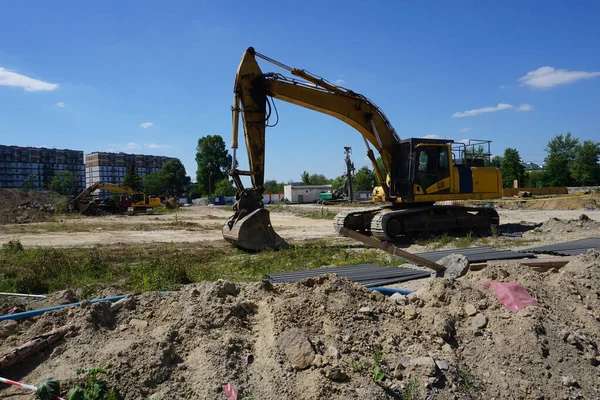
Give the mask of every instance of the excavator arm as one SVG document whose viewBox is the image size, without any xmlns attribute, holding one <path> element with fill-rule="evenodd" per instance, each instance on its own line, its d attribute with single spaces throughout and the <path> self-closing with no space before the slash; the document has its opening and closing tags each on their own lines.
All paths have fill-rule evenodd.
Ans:
<svg viewBox="0 0 600 400">
<path fill-rule="evenodd" d="M 335 117 L 353 127 L 363 136 L 367 149 L 367 155 L 371 161 L 382 188 L 388 194 L 386 180 L 376 161 L 371 145 L 379 152 L 388 171 L 391 167 L 392 157 L 391 150 L 393 145 L 399 142 L 399 138 L 386 116 L 374 103 L 364 96 L 347 89 L 332 84 L 303 70 L 291 68 L 260 54 L 249 48 L 245 53 L 238 68 L 234 87 L 233 128 L 232 149 L 236 150 L 238 146 L 239 117 L 241 113 L 250 167 L 249 171 L 238 171 L 234 160 L 232 175 L 238 189 L 243 189 L 239 175 L 250 175 L 254 189 L 264 185 L 265 139 L 265 132 L 268 121 L 274 109 L 268 97 L 275 98 Z M 277 73 L 262 73 L 255 57 L 262 58 L 289 71 L 303 80 L 292 79 Z"/>
<path fill-rule="evenodd" d="M 367 149 L 367 154 L 387 199 L 389 191 L 384 174 L 380 169 L 373 151 L 372 146 L 379 152 L 388 171 L 392 165 L 392 146 L 399 142 L 399 138 L 386 116 L 374 103 L 364 96 L 326 81 L 301 69 L 291 68 L 256 52 L 253 48 L 249 48 L 244 54 L 237 71 L 234 87 L 233 126 L 232 138 L 233 162 L 232 168 L 229 172 L 233 179 L 237 190 L 236 202 L 234 206 L 235 213 L 223 228 L 223 237 L 239 247 L 251 250 L 286 247 L 287 243 L 276 233 L 272 227 L 268 211 L 264 209 L 262 198 L 265 172 L 265 131 L 273 112 L 277 113 L 275 106 L 268 98 L 275 98 L 335 117 L 353 127 L 362 135 Z M 238 135 L 240 115 L 241 116 L 249 162 L 249 171 L 239 170 L 237 161 Z M 286 70 L 302 80 L 286 77 L 278 73 L 263 73 L 257 62 L 257 56 Z M 250 177 L 253 188 L 245 188 L 240 177 L 245 175 Z"/>
</svg>

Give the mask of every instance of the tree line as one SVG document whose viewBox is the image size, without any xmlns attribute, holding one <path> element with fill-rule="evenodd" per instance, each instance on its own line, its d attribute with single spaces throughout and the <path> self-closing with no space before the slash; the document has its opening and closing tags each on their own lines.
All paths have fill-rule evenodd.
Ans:
<svg viewBox="0 0 600 400">
<path fill-rule="evenodd" d="M 506 148 L 503 155 L 490 158 L 484 157 L 486 166 L 500 167 L 503 178 L 503 188 L 513 187 L 513 181 L 517 179 L 520 187 L 575 186 L 593 186 L 600 185 L 600 143 L 589 140 L 581 141 L 569 133 L 554 136 L 543 149 L 547 154 L 544 160 L 543 170 L 527 172 L 517 148 Z M 196 149 L 196 184 L 192 184 L 181 161 L 175 158 L 167 161 L 159 171 L 153 172 L 143 177 L 136 173 L 135 164 L 130 164 L 121 185 L 128 186 L 137 191 L 143 191 L 149 195 L 164 195 L 194 198 L 209 196 L 233 196 L 237 192 L 226 172 L 232 167 L 232 158 L 227 149 L 223 138 L 219 135 L 209 135 L 199 139 Z M 75 175 L 70 170 L 56 172 L 49 182 L 47 189 L 66 195 L 76 194 L 77 189 Z M 358 191 L 369 191 L 379 184 L 376 174 L 369 166 L 362 166 L 353 176 L 352 187 Z M 322 174 L 305 171 L 300 175 L 300 183 L 308 185 L 320 185 L 331 184 L 334 191 L 345 184 L 344 174 L 330 179 Z M 266 180 L 264 185 L 266 194 L 283 193 L 283 188 L 286 183 L 273 180 Z M 30 176 L 23 183 L 23 190 L 32 190 L 36 176 Z M 483 156 L 483 148 L 479 148 L 467 155 L 472 157 Z M 377 163 L 385 176 L 385 168 L 380 157 Z M 291 179 L 287 184 L 295 183 Z"/>
<path fill-rule="evenodd" d="M 503 188 L 513 187 L 513 181 L 518 179 L 520 187 L 593 186 L 600 185 L 600 143 L 589 140 L 581 142 L 568 131 L 565 135 L 559 134 L 550 140 L 543 150 L 547 153 L 542 170 L 527 172 L 518 151 L 513 148 L 506 148 L 503 157 L 495 157 L 490 161 L 491 165 L 500 167 L 503 178 Z"/>
</svg>

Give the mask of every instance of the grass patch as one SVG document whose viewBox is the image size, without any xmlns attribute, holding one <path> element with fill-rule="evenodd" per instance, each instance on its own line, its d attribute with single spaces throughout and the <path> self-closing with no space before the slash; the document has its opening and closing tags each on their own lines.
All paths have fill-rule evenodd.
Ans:
<svg viewBox="0 0 600 400">
<path fill-rule="evenodd" d="M 472 398 L 477 390 L 480 389 L 481 383 L 477 379 L 466 367 L 462 365 L 457 365 L 454 377 L 456 381 L 458 387 L 461 392 L 465 394 L 470 398 Z"/>
<path fill-rule="evenodd" d="M 432 251 L 447 247 L 456 248 L 466 248 L 473 247 L 490 246 L 498 249 L 502 249 L 527 246 L 540 241 L 539 239 L 532 239 L 516 238 L 500 236 L 473 236 L 470 232 L 464 236 L 455 237 L 444 234 L 440 236 L 435 236 L 416 240 L 414 244 L 426 246 Z"/>
<path fill-rule="evenodd" d="M 271 206 L 267 209 L 272 212 L 287 212 L 297 216 L 302 217 L 314 219 L 326 219 L 333 220 L 338 213 L 339 212 L 334 212 L 324 207 L 319 208 L 321 209 L 309 210 L 298 208 L 294 208 L 286 205 L 280 204 L 275 205 Z"/>
<path fill-rule="evenodd" d="M 419 384 L 418 379 L 414 378 L 406 385 L 407 386 L 403 389 L 401 398 L 404 400 L 419 400 L 420 398 Z"/>
<path fill-rule="evenodd" d="M 175 290 L 179 285 L 205 280 L 226 279 L 239 282 L 261 280 L 265 274 L 317 268 L 328 265 L 346 265 L 360 263 L 382 263 L 382 253 L 375 250 L 359 252 L 321 242 L 298 245 L 281 251 L 266 251 L 254 254 L 228 247 L 220 248 L 200 248 L 193 244 L 170 244 L 99 246 L 88 248 L 23 248 L 17 240 L 6 244 L 0 250 L 0 291 L 41 294 L 68 288 L 82 288 L 90 297 L 104 284 L 112 284 L 125 291 Z M 388 256 L 387 261 L 391 266 L 403 263 Z"/>
</svg>

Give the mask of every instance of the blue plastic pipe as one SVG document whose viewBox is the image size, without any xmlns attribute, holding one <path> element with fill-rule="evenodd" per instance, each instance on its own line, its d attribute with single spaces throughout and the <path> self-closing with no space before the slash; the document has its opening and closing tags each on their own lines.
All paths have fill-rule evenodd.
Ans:
<svg viewBox="0 0 600 400">
<path fill-rule="evenodd" d="M 390 288 L 380 287 L 372 287 L 367 289 L 372 290 L 374 290 L 379 292 L 385 295 L 389 296 L 395 293 L 398 293 L 403 295 L 407 295 L 414 292 L 413 290 L 406 290 Z"/>
<path fill-rule="evenodd" d="M 18 320 L 41 315 L 48 311 L 56 310 L 64 308 L 71 307 L 81 306 L 81 302 L 74 303 L 62 305 L 40 309 L 29 311 L 19 313 L 0 316 L 0 321 L 9 320 Z M 114 302 L 126 297 L 126 295 L 117 296 L 90 300 L 90 303 L 95 303 L 103 301 L 107 301 Z"/>
</svg>

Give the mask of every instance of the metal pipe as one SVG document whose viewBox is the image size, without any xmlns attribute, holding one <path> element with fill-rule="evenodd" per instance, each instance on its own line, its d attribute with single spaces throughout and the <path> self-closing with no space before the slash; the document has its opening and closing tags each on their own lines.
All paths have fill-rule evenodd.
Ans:
<svg viewBox="0 0 600 400">
<path fill-rule="evenodd" d="M 4 296 L 19 297 L 28 297 L 41 299 L 45 299 L 47 297 L 44 295 L 24 294 L 18 293 L 14 293 L 0 292 L 0 295 Z"/>
<path fill-rule="evenodd" d="M 414 292 L 414 290 L 406 290 L 390 288 L 380 287 L 370 287 L 369 290 L 372 290 L 377 291 L 385 295 L 391 295 L 397 293 L 404 295 L 406 295 L 410 294 Z"/>
<path fill-rule="evenodd" d="M 67 304 L 51 307 L 29 311 L 19 313 L 0 316 L 0 321 L 9 320 L 19 320 L 27 318 L 41 315 L 48 311 L 56 310 L 64 308 L 77 306 L 81 306 L 81 302 Z M 112 297 L 97 299 L 90 300 L 90 303 L 95 303 L 103 301 L 107 301 L 114 302 L 126 297 L 128 295 L 121 295 Z"/>
<path fill-rule="evenodd" d="M 379 145 L 378 151 L 381 153 L 383 147 L 381 139 L 377 129 L 373 120 L 373 118 L 370 118 L 370 122 L 374 133 L 376 138 Z"/>
</svg>

